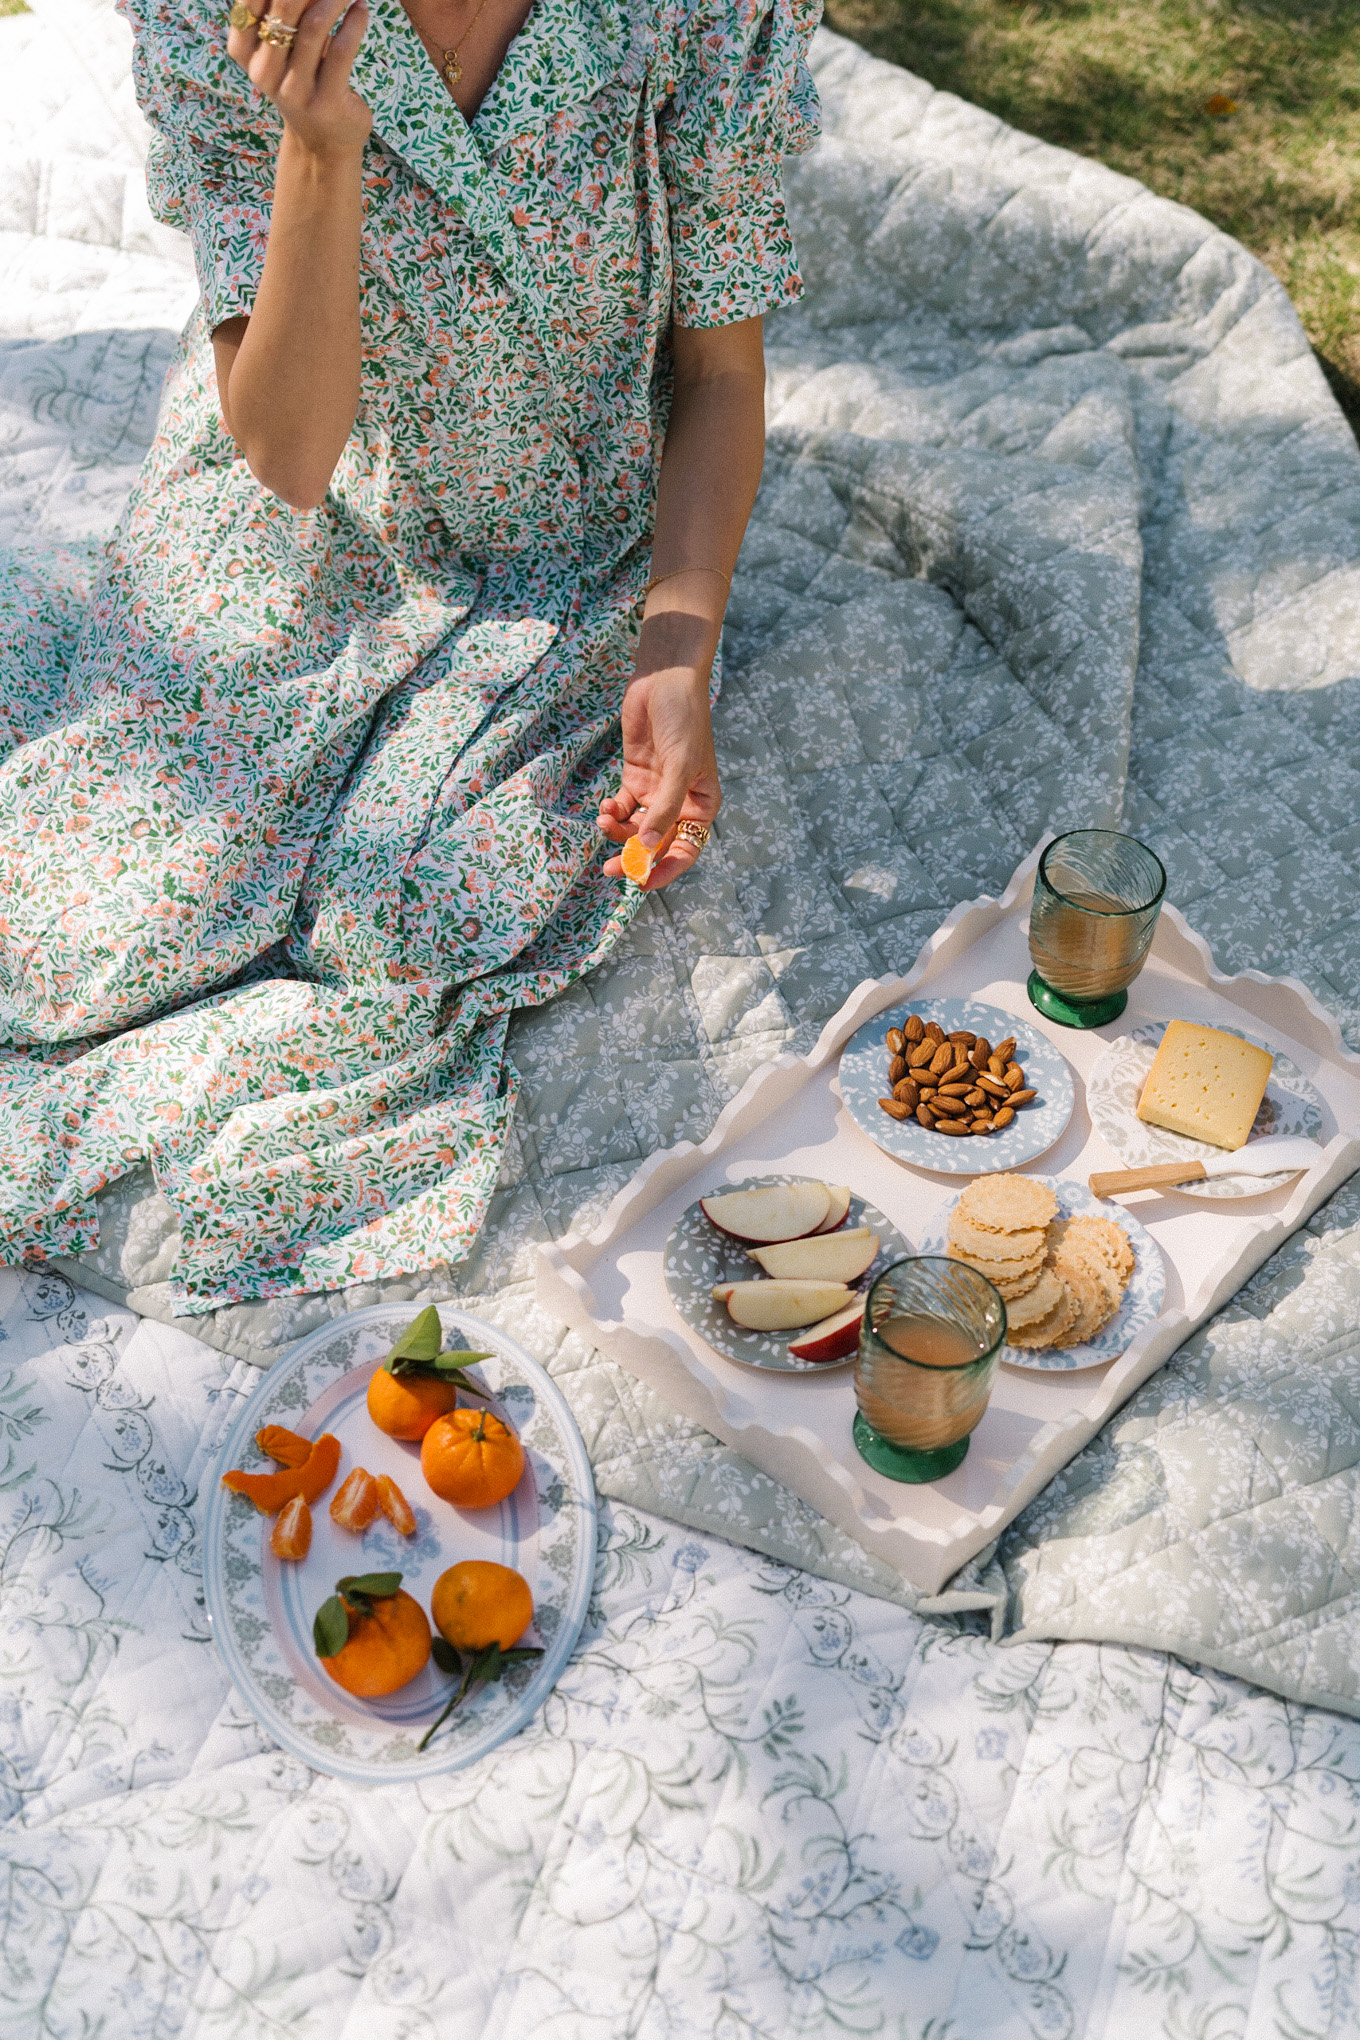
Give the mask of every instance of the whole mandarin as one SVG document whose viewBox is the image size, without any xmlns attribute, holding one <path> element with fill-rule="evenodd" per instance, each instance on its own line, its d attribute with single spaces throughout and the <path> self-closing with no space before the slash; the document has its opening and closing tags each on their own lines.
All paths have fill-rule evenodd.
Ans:
<svg viewBox="0 0 1360 2040">
<path fill-rule="evenodd" d="M 337 1654 L 318 1660 L 332 1679 L 355 1697 L 370 1699 L 387 1696 L 415 1678 L 429 1660 L 432 1638 L 429 1622 L 421 1605 L 402 1589 L 394 1595 L 374 1600 L 371 1614 L 360 1614 L 348 1606 L 349 1637 Z"/>
<path fill-rule="evenodd" d="M 367 1394 L 367 1410 L 374 1424 L 389 1437 L 408 1442 L 419 1442 L 437 1418 L 453 1410 L 457 1405 L 458 1388 L 456 1384 L 414 1374 L 395 1377 L 386 1367 L 380 1367 L 371 1376 Z"/>
<path fill-rule="evenodd" d="M 473 1509 L 492 1507 L 507 1497 L 517 1485 L 526 1464 L 523 1449 L 515 1432 L 491 1412 L 464 1408 L 441 1417 L 427 1430 L 421 1446 L 421 1469 L 433 1493 L 460 1508 Z"/>
<path fill-rule="evenodd" d="M 533 1599 L 527 1582 L 517 1571 L 490 1561 L 463 1561 L 447 1569 L 438 1579 L 432 1592 L 431 1611 L 436 1628 L 449 1643 L 461 1651 L 476 1652 L 496 1642 L 507 1651 L 520 1639 L 534 1617 Z"/>
</svg>

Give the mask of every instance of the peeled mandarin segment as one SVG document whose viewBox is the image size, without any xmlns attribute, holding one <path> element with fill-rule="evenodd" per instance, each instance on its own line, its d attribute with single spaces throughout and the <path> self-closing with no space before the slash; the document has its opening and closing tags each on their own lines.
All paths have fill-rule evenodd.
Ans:
<svg viewBox="0 0 1360 2040">
<path fill-rule="evenodd" d="M 310 1547 L 312 1532 L 311 1512 L 307 1502 L 299 1495 L 288 1502 L 275 1520 L 270 1538 L 270 1548 L 278 1559 L 288 1561 L 300 1561 L 306 1557 Z"/>
<path fill-rule="evenodd" d="M 356 1467 L 349 1474 L 332 1500 L 329 1511 L 332 1519 L 338 1526 L 361 1536 L 376 1518 L 379 1508 L 377 1482 L 365 1469 Z"/>
<path fill-rule="evenodd" d="M 650 875 L 656 861 L 657 853 L 644 847 L 638 834 L 634 834 L 625 841 L 621 849 L 621 864 L 624 875 L 635 883 L 642 885 Z"/>
<path fill-rule="evenodd" d="M 414 1535 L 417 1528 L 415 1514 L 401 1490 L 388 1475 L 378 1475 L 375 1482 L 378 1506 L 381 1512 L 398 1532 L 405 1537 Z"/>
<path fill-rule="evenodd" d="M 504 1650 L 513 1648 L 534 1618 L 533 1598 L 527 1583 L 517 1571 L 490 1561 L 463 1561 L 444 1571 L 434 1586 L 430 1609 L 438 1630 L 455 1649 L 472 1652 L 483 1650 L 494 1642 Z"/>
<path fill-rule="evenodd" d="M 371 1614 L 361 1615 L 349 1610 L 349 1639 L 335 1655 L 318 1660 L 331 1678 L 355 1697 L 371 1699 L 384 1697 L 415 1679 L 429 1659 L 432 1639 L 429 1622 L 422 1607 L 401 1589 L 395 1595 L 374 1601 Z"/>
<path fill-rule="evenodd" d="M 297 1469 L 307 1461 L 313 1450 L 313 1441 L 281 1426 L 269 1425 L 256 1433 L 256 1446 L 268 1457 L 288 1469 Z"/>
<path fill-rule="evenodd" d="M 514 1431 L 491 1412 L 462 1409 L 438 1420 L 426 1434 L 421 1451 L 421 1469 L 434 1494 L 456 1506 L 469 1509 L 492 1507 L 506 1498 L 518 1484 L 525 1465 L 524 1451 Z"/>
</svg>

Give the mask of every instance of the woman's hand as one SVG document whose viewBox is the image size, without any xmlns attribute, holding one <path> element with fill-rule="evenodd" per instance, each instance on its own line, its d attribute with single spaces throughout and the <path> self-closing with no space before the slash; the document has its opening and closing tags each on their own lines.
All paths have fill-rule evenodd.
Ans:
<svg viewBox="0 0 1360 2040">
<path fill-rule="evenodd" d="M 369 20 L 365 0 L 314 0 L 308 7 L 299 0 L 276 0 L 264 5 L 255 0 L 256 25 L 229 30 L 228 53 L 246 72 L 255 88 L 277 107 L 294 142 L 317 161 L 361 155 L 372 126 L 372 114 L 350 85 L 350 73 Z M 291 49 L 259 40 L 258 23 L 267 13 L 298 30 Z"/>
<path fill-rule="evenodd" d="M 692 624 L 693 618 L 651 618 L 642 643 L 648 652 L 624 694 L 621 714 L 624 761 L 619 792 L 601 802 L 598 823 L 606 838 L 618 845 L 637 832 L 646 848 L 670 844 L 646 881 L 645 890 L 658 891 L 691 867 L 700 853 L 693 843 L 683 840 L 669 844 L 676 823 L 684 817 L 706 825 L 716 818 L 721 802 L 708 698 L 710 656 L 695 659 L 694 630 L 675 630 L 674 624 Z M 603 867 L 609 876 L 621 876 L 621 859 L 614 855 Z"/>
</svg>

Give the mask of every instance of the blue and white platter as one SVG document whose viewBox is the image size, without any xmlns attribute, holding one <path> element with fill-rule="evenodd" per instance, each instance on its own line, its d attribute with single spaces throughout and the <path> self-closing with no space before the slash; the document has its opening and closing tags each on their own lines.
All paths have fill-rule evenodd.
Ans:
<svg viewBox="0 0 1360 2040">
<path fill-rule="evenodd" d="M 439 1309 L 446 1345 L 488 1353 L 472 1372 L 492 1393 L 491 1407 L 517 1430 L 527 1465 L 517 1489 L 496 1508 L 465 1512 L 433 1495 L 420 1472 L 420 1446 L 387 1438 L 367 1416 L 368 1379 L 421 1306 L 394 1303 L 357 1310 L 306 1337 L 266 1376 L 235 1422 L 211 1477 L 205 1524 L 204 1582 L 214 1637 L 235 1686 L 271 1737 L 316 1770 L 359 1784 L 426 1778 L 468 1765 L 524 1726 L 541 1707 L 570 1658 L 588 1607 L 595 1562 L 595 1490 L 588 1456 L 568 1406 L 542 1366 L 501 1330 L 445 1304 Z M 416 1679 L 383 1701 L 359 1701 L 334 1684 L 315 1657 L 311 1623 L 342 1575 L 393 1570 L 428 1613 L 432 1587 L 444 1569 L 466 1558 L 490 1560 L 515 1568 L 529 1581 L 536 1615 L 523 1643 L 542 1646 L 544 1656 L 509 1667 L 499 1682 L 475 1686 L 422 1753 L 417 1745 L 456 1687 L 431 1661 Z M 280 1562 L 269 1549 L 271 1520 L 220 1484 L 228 1469 L 276 1470 L 254 1444 L 256 1432 L 272 1423 L 313 1438 L 331 1431 L 344 1448 L 336 1481 L 313 1510 L 312 1548 L 301 1563 Z M 337 1527 L 328 1504 L 354 1465 L 393 1477 L 416 1513 L 417 1532 L 406 1540 L 381 1517 L 361 1539 Z"/>
<path fill-rule="evenodd" d="M 1118 1309 L 1092 1340 L 1068 1348 L 1041 1350 L 1004 1346 L 1001 1356 L 1006 1365 L 1031 1371 L 1074 1371 L 1111 1362 L 1124 1352 L 1135 1337 L 1159 1317 L 1165 1297 L 1166 1277 L 1162 1254 L 1149 1233 L 1126 1208 L 1095 1197 L 1083 1183 L 1067 1179 L 1033 1176 L 1026 1180 L 1045 1184 L 1057 1197 L 1060 1217 L 1097 1216 L 1119 1225 L 1127 1236 L 1134 1256 L 1134 1268 Z M 919 1250 L 922 1255 L 944 1254 L 948 1241 L 948 1223 L 958 1199 L 951 1197 L 933 1213 Z"/>
<path fill-rule="evenodd" d="M 1040 1030 L 1016 1016 L 969 999 L 918 999 L 879 1014 L 855 1032 L 843 1051 L 839 1068 L 840 1093 L 848 1114 L 876 1145 L 912 1167 L 948 1174 L 973 1176 L 1018 1168 L 1049 1150 L 1064 1134 L 1074 1109 L 1074 1079 L 1065 1058 Z M 966 1029 L 996 1044 L 1014 1035 L 1017 1061 L 1023 1066 L 1028 1086 L 1037 1090 L 1038 1098 L 1018 1111 L 1013 1124 L 999 1133 L 961 1139 L 938 1134 L 912 1119 L 897 1121 L 881 1109 L 877 1100 L 889 1094 L 886 1033 L 915 1013 L 926 1023 L 935 1020 L 945 1034 Z"/>
</svg>

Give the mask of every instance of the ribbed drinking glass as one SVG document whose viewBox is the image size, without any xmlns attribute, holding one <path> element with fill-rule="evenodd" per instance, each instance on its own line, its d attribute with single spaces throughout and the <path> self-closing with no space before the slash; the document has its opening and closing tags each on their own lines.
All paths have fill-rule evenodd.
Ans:
<svg viewBox="0 0 1360 2040">
<path fill-rule="evenodd" d="M 1055 838 L 1041 856 L 1031 907 L 1029 949 L 1034 968 L 1028 980 L 1029 999 L 1039 1012 L 1063 1025 L 1080 1028 L 1100 1027 L 1121 1014 L 1127 1003 L 1127 988 L 1141 970 L 1154 934 L 1166 885 L 1166 871 L 1154 853 L 1137 839 L 1113 831 L 1080 829 Z"/>
<path fill-rule="evenodd" d="M 1006 1332 L 1005 1306 L 996 1288 L 974 1269 L 945 1256 L 922 1256 L 899 1261 L 878 1277 L 870 1292 L 862 1324 L 854 1381 L 858 1410 L 852 1430 L 856 1447 L 870 1466 L 896 1480 L 917 1483 L 938 1479 L 958 1466 L 968 1451 L 969 1436 L 985 1412 Z"/>
</svg>

